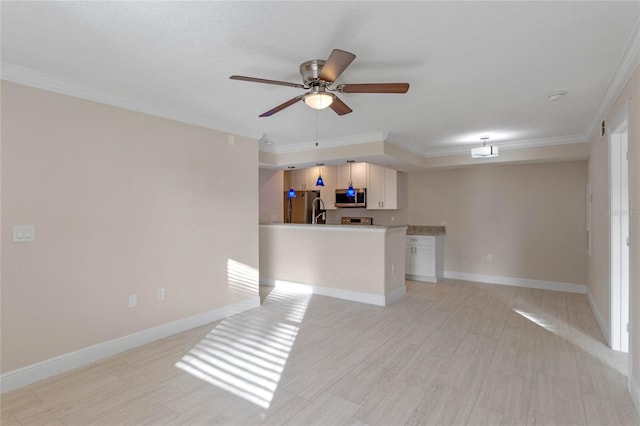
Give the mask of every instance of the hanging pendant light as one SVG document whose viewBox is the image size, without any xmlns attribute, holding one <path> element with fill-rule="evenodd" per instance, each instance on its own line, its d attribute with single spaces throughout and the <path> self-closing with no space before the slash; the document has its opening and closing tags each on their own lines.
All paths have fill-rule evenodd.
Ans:
<svg viewBox="0 0 640 426">
<path fill-rule="evenodd" d="M 296 198 L 296 193 L 293 187 L 291 186 L 288 192 L 287 197 L 290 198 Z M 288 166 L 288 169 L 291 170 L 295 169 L 295 166 Z"/>
<path fill-rule="evenodd" d="M 349 183 L 347 191 L 347 196 L 350 197 L 355 197 L 355 191 L 353 187 L 352 180 L 352 164 L 355 160 L 346 160 L 349 164 Z"/>
<path fill-rule="evenodd" d="M 320 186 L 324 187 L 325 186 L 321 175 L 321 169 L 324 164 L 325 163 L 317 163 L 318 169 L 318 177 L 316 182 L 316 186 Z"/>
</svg>

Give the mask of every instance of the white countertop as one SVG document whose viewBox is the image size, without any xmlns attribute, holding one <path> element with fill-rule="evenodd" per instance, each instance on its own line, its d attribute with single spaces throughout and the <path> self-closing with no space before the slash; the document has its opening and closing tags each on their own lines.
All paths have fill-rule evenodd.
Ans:
<svg viewBox="0 0 640 426">
<path fill-rule="evenodd" d="M 353 225 L 331 224 L 316 224 L 318 225 L 310 224 L 288 223 L 272 223 L 270 224 L 260 224 L 260 227 L 272 227 L 305 230 L 341 231 L 358 232 L 390 232 L 397 231 L 406 232 L 407 225 L 394 226 L 374 225 Z"/>
</svg>

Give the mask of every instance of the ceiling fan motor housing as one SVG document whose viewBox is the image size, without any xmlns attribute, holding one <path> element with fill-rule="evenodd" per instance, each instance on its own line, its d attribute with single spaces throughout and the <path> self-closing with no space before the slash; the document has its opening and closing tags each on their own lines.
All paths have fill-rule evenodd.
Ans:
<svg viewBox="0 0 640 426">
<path fill-rule="evenodd" d="M 310 86 L 318 85 L 319 77 L 326 62 L 325 60 L 319 60 L 315 59 L 315 60 L 306 61 L 300 65 L 300 73 L 302 77 L 303 81 L 305 85 Z"/>
</svg>

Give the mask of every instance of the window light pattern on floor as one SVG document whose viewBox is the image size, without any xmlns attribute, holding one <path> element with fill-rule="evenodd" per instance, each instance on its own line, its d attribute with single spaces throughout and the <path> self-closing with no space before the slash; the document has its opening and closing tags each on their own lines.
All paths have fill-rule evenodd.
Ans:
<svg viewBox="0 0 640 426">
<path fill-rule="evenodd" d="M 311 294 L 286 292 L 275 288 L 268 296 L 268 301 L 287 307 L 276 316 L 261 318 L 238 314 L 221 321 L 207 336 L 194 347 L 175 365 L 194 376 L 265 409 L 269 408 L 297 334 L 305 313 Z"/>
<path fill-rule="evenodd" d="M 556 318 L 552 315 L 540 313 L 527 312 L 521 309 L 513 308 L 514 312 L 546 330 L 556 336 L 576 347 L 624 375 L 628 374 L 626 357 L 622 354 L 618 356 L 610 351 L 603 342 L 597 340 L 574 327 L 570 326 L 567 322 Z"/>
</svg>

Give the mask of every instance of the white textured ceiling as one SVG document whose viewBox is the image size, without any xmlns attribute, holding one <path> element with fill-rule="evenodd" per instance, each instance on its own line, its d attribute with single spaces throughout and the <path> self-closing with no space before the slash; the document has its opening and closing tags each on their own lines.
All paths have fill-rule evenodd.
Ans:
<svg viewBox="0 0 640 426">
<path fill-rule="evenodd" d="M 2 2 L 2 78 L 57 90 L 271 141 L 264 149 L 285 152 L 319 141 L 359 140 L 360 135 L 383 133 L 389 140 L 426 154 L 450 151 L 476 144 L 486 134 L 506 148 L 527 142 L 543 144 L 585 140 L 598 121 L 600 109 L 617 78 L 638 32 L 639 1 L 571 2 L 288 2 Z M 338 83 L 409 82 L 411 86 L 407 95 L 371 94 L 343 94 L 339 95 L 355 112 L 341 117 L 329 109 L 316 112 L 300 102 L 268 118 L 257 118 L 260 114 L 303 92 L 294 88 L 230 80 L 229 75 L 236 74 L 300 83 L 298 65 L 309 59 L 325 59 L 334 47 L 355 53 L 358 57 L 339 79 Z M 557 103 L 548 102 L 546 94 L 561 89 L 568 94 Z"/>
</svg>

